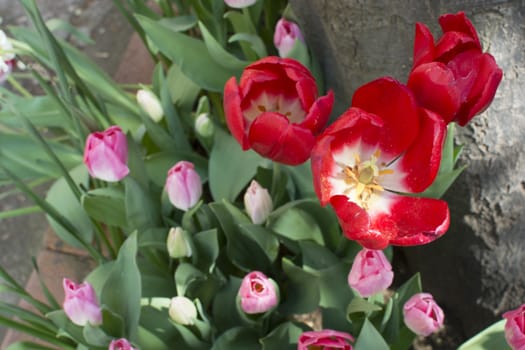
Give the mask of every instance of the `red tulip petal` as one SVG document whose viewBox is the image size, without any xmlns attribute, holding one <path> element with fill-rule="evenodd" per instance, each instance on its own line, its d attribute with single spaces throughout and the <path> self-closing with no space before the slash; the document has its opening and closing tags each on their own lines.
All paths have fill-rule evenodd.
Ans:
<svg viewBox="0 0 525 350">
<path fill-rule="evenodd" d="M 462 106 L 456 116 L 456 120 L 460 126 L 464 126 L 476 115 L 484 111 L 491 103 L 495 95 L 497 88 L 502 80 L 503 74 L 492 55 L 486 53 L 480 56 L 477 67 L 472 68 L 477 74 L 476 79 L 469 93 L 467 101 Z"/>
<path fill-rule="evenodd" d="M 279 162 L 291 165 L 296 165 L 305 161 L 309 158 L 311 150 L 316 140 L 309 130 L 290 124 L 286 117 L 278 113 L 267 112 L 262 114 L 251 124 L 248 136 L 252 149 L 263 156 Z"/>
<path fill-rule="evenodd" d="M 308 113 L 304 120 L 300 125 L 300 126 L 311 130 L 314 135 L 318 134 L 324 127 L 328 121 L 331 113 L 334 101 L 334 93 L 330 90 L 327 95 L 323 96 L 319 98 L 312 104 Z"/>
<path fill-rule="evenodd" d="M 314 80 L 308 78 L 304 78 L 298 80 L 295 87 L 298 96 L 301 102 L 301 104 L 304 110 L 309 110 L 312 105 L 315 101 L 317 97 L 317 87 Z"/>
<path fill-rule="evenodd" d="M 414 68 L 421 64 L 431 62 L 434 57 L 434 38 L 427 26 L 421 23 L 416 23 L 416 27 L 414 43 L 413 58 L 413 68 Z"/>
<path fill-rule="evenodd" d="M 458 32 L 446 32 L 439 40 L 436 44 L 434 53 L 436 61 L 446 63 L 462 52 L 469 50 L 474 50 L 479 53 L 481 53 L 481 50 L 477 42 L 473 38 L 466 34 Z"/>
<path fill-rule="evenodd" d="M 459 12 L 456 14 L 447 14 L 440 16 L 439 21 L 440 25 L 442 29 L 443 33 L 450 32 L 460 32 L 465 34 L 472 38 L 476 44 L 481 51 L 481 46 L 476 30 L 470 20 L 466 17 L 464 12 Z"/>
<path fill-rule="evenodd" d="M 447 202 L 436 199 L 409 197 L 393 195 L 396 198 L 391 207 L 390 219 L 397 224 L 398 232 L 397 237 L 393 238 L 390 243 L 393 245 L 408 246 L 427 244 L 442 236 L 448 229 L 450 220 Z"/>
<path fill-rule="evenodd" d="M 224 105 L 226 120 L 229 130 L 242 147 L 243 151 L 249 149 L 249 143 L 245 131 L 246 125 L 241 108 L 241 99 L 239 87 L 234 76 L 227 81 L 224 90 Z"/>
<path fill-rule="evenodd" d="M 370 113 L 375 114 L 384 120 L 385 125 L 383 129 L 384 131 L 379 141 L 381 151 L 392 157 L 398 156 L 410 145 L 418 134 L 419 126 L 419 120 L 416 102 L 410 90 L 405 86 L 393 79 L 388 77 L 378 79 L 362 86 L 354 93 L 351 106 L 360 108 Z"/>
<path fill-rule="evenodd" d="M 424 191 L 434 180 L 440 167 L 441 155 L 446 132 L 446 125 L 440 116 L 433 112 L 420 108 L 421 125 L 420 132 L 414 142 L 402 156 L 393 164 L 389 168 L 394 170 L 393 176 L 384 176 L 380 184 L 389 190 L 401 192 L 409 192 L 416 193 Z"/>
<path fill-rule="evenodd" d="M 349 239 L 358 241 L 363 247 L 370 249 L 383 249 L 387 247 L 390 241 L 394 236 L 395 232 L 392 231 L 390 226 L 386 220 L 379 220 L 377 228 L 372 221 L 374 220 L 367 211 L 353 202 L 349 201 L 347 197 L 343 195 L 338 195 L 331 198 L 330 202 L 333 207 L 343 231 L 344 235 Z"/>
<path fill-rule="evenodd" d="M 410 74 L 407 85 L 413 91 L 420 106 L 431 110 L 441 115 L 446 123 L 450 122 L 454 117 L 460 106 L 460 91 L 457 90 L 454 74 L 447 66 L 439 62 L 430 62 L 432 63 L 423 64 L 415 68 Z"/>
</svg>

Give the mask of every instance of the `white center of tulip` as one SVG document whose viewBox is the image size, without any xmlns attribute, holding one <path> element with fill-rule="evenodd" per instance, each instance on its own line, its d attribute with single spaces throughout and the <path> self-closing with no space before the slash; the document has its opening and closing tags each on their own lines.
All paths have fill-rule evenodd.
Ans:
<svg viewBox="0 0 525 350">
<path fill-rule="evenodd" d="M 300 123 L 304 120 L 306 113 L 302 107 L 299 99 L 287 99 L 282 95 L 272 95 L 263 93 L 256 99 L 252 100 L 248 108 L 243 111 L 244 116 L 247 120 L 252 121 L 257 118 L 258 115 L 265 112 L 272 112 L 282 114 L 292 123 Z"/>
<path fill-rule="evenodd" d="M 374 193 L 385 191 L 379 182 L 380 177 L 384 175 L 393 174 L 394 170 L 385 168 L 386 164 L 382 163 L 378 165 L 378 159 L 380 156 L 380 150 L 376 150 L 370 157 L 370 159 L 362 162 L 358 153 L 354 154 L 355 163 L 351 166 L 343 164 L 341 173 L 346 186 L 344 193 L 346 196 L 352 194 L 358 205 L 367 210 L 369 209 L 369 201 Z"/>
</svg>

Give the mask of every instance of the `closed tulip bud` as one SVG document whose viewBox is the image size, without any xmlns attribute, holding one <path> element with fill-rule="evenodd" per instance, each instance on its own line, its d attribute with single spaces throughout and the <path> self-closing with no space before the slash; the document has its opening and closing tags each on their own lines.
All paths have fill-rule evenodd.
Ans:
<svg viewBox="0 0 525 350">
<path fill-rule="evenodd" d="M 265 222 L 268 216 L 271 212 L 273 208 L 272 200 L 268 192 L 268 190 L 260 186 L 259 183 L 254 180 L 253 179 L 244 196 L 244 202 L 246 210 L 251 219 L 254 224 L 261 224 Z"/>
<path fill-rule="evenodd" d="M 63 278 L 63 285 L 65 296 L 63 307 L 65 313 L 72 322 L 77 325 L 82 326 L 89 324 L 93 326 L 100 325 L 102 322 L 102 313 L 94 289 L 89 283 L 85 282 L 81 284 L 77 284 L 66 278 Z"/>
<path fill-rule="evenodd" d="M 198 202 L 202 194 L 202 185 L 200 177 L 194 168 L 194 166 L 191 162 L 185 161 L 180 161 L 173 166 L 168 172 L 168 174 L 165 187 L 171 203 L 177 208 L 186 211 Z"/>
<path fill-rule="evenodd" d="M 95 132 L 89 135 L 86 141 L 83 160 L 91 176 L 105 181 L 112 182 L 118 181 L 128 175 L 129 169 L 127 166 L 128 151 L 126 137 L 119 126 L 112 126 L 103 132 Z"/>
<path fill-rule="evenodd" d="M 157 96 L 153 92 L 149 90 L 142 89 L 137 92 L 136 97 L 138 103 L 143 110 L 148 114 L 150 118 L 156 122 L 158 122 L 163 118 L 164 112 L 162 106 Z"/>
<path fill-rule="evenodd" d="M 171 228 L 168 234 L 167 241 L 167 247 L 168 253 L 171 258 L 175 258 L 190 257 L 192 254 L 192 250 L 189 241 L 188 233 L 180 227 L 176 228 Z"/>
<path fill-rule="evenodd" d="M 289 21 L 282 17 L 276 24 L 273 41 L 275 46 L 278 50 L 280 57 L 287 57 L 290 52 L 294 46 L 297 40 L 304 42 L 303 36 L 299 27 L 296 23 Z"/>
<path fill-rule="evenodd" d="M 243 8 L 248 7 L 254 4 L 258 0 L 224 0 L 225 3 L 229 6 L 233 8 Z"/>
<path fill-rule="evenodd" d="M 411 331 L 418 335 L 427 336 L 438 330 L 442 327 L 444 320 L 444 313 L 434 300 L 431 294 L 425 293 L 418 293 L 413 296 L 407 301 L 403 307 L 404 322 Z"/>
<path fill-rule="evenodd" d="M 270 279 L 260 271 L 252 271 L 243 278 L 238 294 L 241 309 L 247 314 L 255 314 L 264 313 L 274 308 L 279 303 L 279 293 L 278 288 L 274 281 Z"/>
<path fill-rule="evenodd" d="M 169 310 L 169 315 L 172 320 L 177 323 L 183 325 L 193 325 L 197 319 L 197 310 L 195 304 L 189 299 L 185 297 L 181 296 L 177 296 L 172 298 L 170 303 Z"/>
<path fill-rule="evenodd" d="M 513 350 L 525 350 L 525 303 L 517 309 L 505 312 L 502 317 L 506 319 L 504 328 L 505 336 L 507 342 Z"/>
<path fill-rule="evenodd" d="M 214 127 L 213 123 L 210 119 L 208 113 L 202 113 L 197 116 L 197 117 L 195 121 L 195 130 L 197 134 L 204 138 L 208 138 L 212 136 L 214 132 Z"/>
<path fill-rule="evenodd" d="M 128 340 L 124 338 L 120 338 L 112 341 L 111 342 L 109 346 L 108 350 L 136 350 L 138 349 L 134 348 Z"/>
<path fill-rule="evenodd" d="M 15 63 L 15 57 L 12 44 L 5 34 L 4 31 L 0 30 L 0 83 L 2 83 L 6 80 L 10 73 Z"/>
<path fill-rule="evenodd" d="M 348 276 L 348 282 L 351 288 L 355 289 L 362 297 L 369 297 L 388 288 L 391 284 L 393 280 L 393 274 L 391 265 L 384 254 L 381 250 L 372 250 L 364 248 L 355 257 L 352 267 Z"/>
</svg>

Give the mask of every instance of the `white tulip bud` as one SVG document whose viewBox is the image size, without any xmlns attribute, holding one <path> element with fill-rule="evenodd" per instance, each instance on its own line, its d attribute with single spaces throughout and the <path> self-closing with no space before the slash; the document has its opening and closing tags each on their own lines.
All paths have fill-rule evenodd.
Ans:
<svg viewBox="0 0 525 350">
<path fill-rule="evenodd" d="M 197 310 L 195 304 L 189 299 L 185 297 L 181 296 L 177 296 L 172 298 L 170 303 L 169 310 L 169 315 L 172 320 L 177 323 L 183 325 L 194 325 L 197 318 Z"/>
<path fill-rule="evenodd" d="M 189 241 L 188 233 L 180 227 L 176 228 L 171 228 L 168 234 L 167 241 L 167 247 L 168 253 L 171 258 L 175 258 L 190 257 L 192 254 L 192 250 Z"/>
<path fill-rule="evenodd" d="M 268 190 L 262 187 L 253 179 L 244 196 L 244 202 L 246 210 L 251 219 L 254 224 L 261 224 L 265 222 L 268 216 L 273 209 L 273 205 L 272 200 L 268 192 Z"/>
<path fill-rule="evenodd" d="M 163 118 L 164 112 L 161 104 L 157 96 L 153 92 L 149 90 L 142 89 L 137 92 L 136 97 L 137 101 L 140 106 L 150 117 L 150 118 L 156 122 L 158 122 Z"/>
</svg>

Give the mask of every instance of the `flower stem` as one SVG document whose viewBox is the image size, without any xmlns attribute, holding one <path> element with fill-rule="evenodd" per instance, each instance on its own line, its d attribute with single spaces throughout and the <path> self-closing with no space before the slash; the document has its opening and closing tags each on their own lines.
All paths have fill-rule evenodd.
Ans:
<svg viewBox="0 0 525 350">
<path fill-rule="evenodd" d="M 27 90 L 11 75 L 10 74 L 7 78 L 8 81 L 14 89 L 18 91 L 22 96 L 29 98 L 33 97 L 31 93 Z"/>
</svg>

